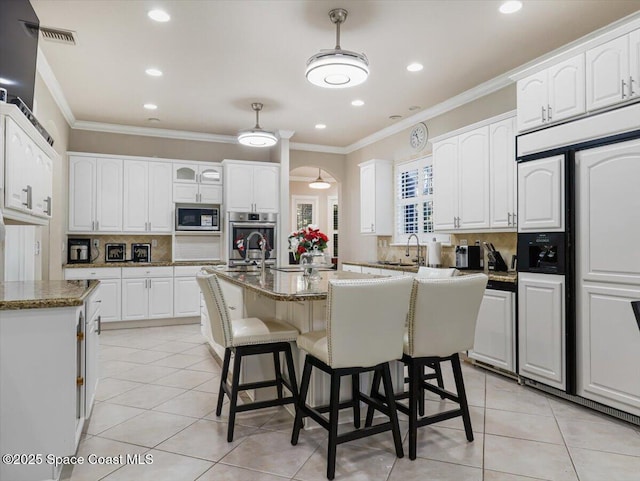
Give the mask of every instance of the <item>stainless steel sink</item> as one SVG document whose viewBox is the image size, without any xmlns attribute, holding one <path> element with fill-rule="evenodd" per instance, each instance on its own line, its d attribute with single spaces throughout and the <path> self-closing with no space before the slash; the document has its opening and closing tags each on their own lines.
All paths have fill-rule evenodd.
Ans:
<svg viewBox="0 0 640 481">
<path fill-rule="evenodd" d="M 413 263 L 391 262 L 393 261 L 377 261 L 377 264 L 384 265 L 392 266 L 409 267 L 417 267 L 417 264 Z"/>
</svg>

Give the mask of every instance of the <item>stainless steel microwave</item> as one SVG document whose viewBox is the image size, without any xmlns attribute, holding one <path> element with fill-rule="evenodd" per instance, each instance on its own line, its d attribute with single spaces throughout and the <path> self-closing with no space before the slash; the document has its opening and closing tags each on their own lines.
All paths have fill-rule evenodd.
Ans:
<svg viewBox="0 0 640 481">
<path fill-rule="evenodd" d="M 220 210 L 218 205 L 192 204 L 176 204 L 176 222 L 175 231 L 220 231 Z"/>
</svg>

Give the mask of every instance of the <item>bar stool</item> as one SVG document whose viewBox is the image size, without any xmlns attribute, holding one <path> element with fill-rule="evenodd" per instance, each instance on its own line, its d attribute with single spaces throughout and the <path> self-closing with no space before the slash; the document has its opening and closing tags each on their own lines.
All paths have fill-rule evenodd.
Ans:
<svg viewBox="0 0 640 481">
<path fill-rule="evenodd" d="M 300 335 L 297 340 L 298 348 L 307 351 L 291 441 L 292 446 L 297 444 L 303 419 L 308 416 L 329 431 L 328 447 L 327 478 L 334 479 L 337 444 L 392 430 L 397 457 L 404 457 L 389 365 L 389 361 L 399 359 L 402 354 L 403 335 L 413 280 L 409 277 L 390 278 L 347 280 L 330 280 L 328 290 L 326 331 L 314 331 Z M 313 366 L 330 375 L 330 400 L 328 406 L 312 407 L 305 403 Z M 371 371 L 382 379 L 385 395 L 375 399 L 359 391 L 359 374 Z M 377 409 L 389 417 L 389 422 L 360 429 L 360 401 L 366 403 L 371 411 Z M 355 430 L 338 435 L 338 421 L 339 409 L 353 408 Z M 352 376 L 352 400 L 339 402 L 341 376 Z M 322 416 L 329 411 L 329 418 Z"/>
<path fill-rule="evenodd" d="M 418 278 L 447 278 L 459 275 L 459 270 L 455 268 L 435 268 L 423 266 L 420 266 L 415 277 Z M 435 363 L 424 367 L 434 371 L 427 373 L 423 372 L 422 381 L 425 381 L 435 379 L 437 384 L 440 388 L 444 388 L 444 383 L 440 363 Z M 419 400 L 418 408 L 420 417 L 424 415 L 424 410 L 425 406 L 424 399 L 425 390 L 423 387 Z M 405 377 L 405 383 L 409 383 L 409 378 Z"/>
<path fill-rule="evenodd" d="M 215 342 L 225 347 L 225 351 L 216 411 L 216 416 L 221 416 L 225 392 L 230 401 L 227 441 L 232 443 L 236 413 L 297 402 L 298 392 L 290 343 L 297 339 L 299 332 L 294 328 L 277 320 L 250 318 L 232 320 L 216 273 L 200 272 L 196 277 L 204 297 L 211 325 L 212 334 Z M 240 384 L 239 380 L 242 357 L 260 354 L 272 354 L 276 379 L 264 381 Z M 237 398 L 240 391 L 276 386 L 278 398 L 245 404 L 237 406 Z M 282 376 L 280 366 L 280 352 L 285 355 L 289 379 L 285 380 Z M 228 386 L 227 381 L 232 350 L 235 354 L 231 386 Z M 283 385 L 289 389 L 291 396 L 283 397 Z"/>
<path fill-rule="evenodd" d="M 460 416 L 462 416 L 467 440 L 473 442 L 473 433 L 458 352 L 472 348 L 474 340 L 476 320 L 488 278 L 484 273 L 440 279 L 415 279 L 411 299 L 408 323 L 408 331 L 405 337 L 404 350 L 402 360 L 408 368 L 409 376 L 409 392 L 396 396 L 396 400 L 409 398 L 409 407 L 396 402 L 397 409 L 409 416 L 409 458 L 415 460 L 417 452 L 417 428 Z M 451 361 L 457 393 L 450 392 L 441 387 L 424 382 L 424 366 L 440 364 L 446 361 Z M 418 419 L 418 405 L 423 396 L 424 388 L 459 404 L 459 408 L 428 416 Z M 371 398 L 383 398 L 379 393 L 380 377 L 374 373 Z M 373 411 L 368 409 L 365 426 L 372 424 Z"/>
</svg>

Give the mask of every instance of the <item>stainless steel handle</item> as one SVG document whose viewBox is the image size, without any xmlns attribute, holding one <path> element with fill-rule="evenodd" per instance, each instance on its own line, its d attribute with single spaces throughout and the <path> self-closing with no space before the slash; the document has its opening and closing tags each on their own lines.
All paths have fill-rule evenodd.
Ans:
<svg viewBox="0 0 640 481">
<path fill-rule="evenodd" d="M 33 208 L 32 207 L 32 187 L 28 184 L 25 189 L 21 189 L 23 190 L 21 191 L 26 193 L 26 202 L 22 202 L 22 205 L 26 206 L 29 209 Z"/>
<path fill-rule="evenodd" d="M 52 214 L 52 200 L 51 196 L 48 196 L 48 197 L 44 199 L 47 206 L 45 212 L 47 215 L 51 216 Z"/>
<path fill-rule="evenodd" d="M 544 106 L 541 107 L 542 115 L 542 122 L 544 123 L 546 121 L 545 114 L 545 110 Z"/>
<path fill-rule="evenodd" d="M 513 226 L 516 226 L 517 224 L 517 220 L 516 222 L 517 217 L 516 213 L 514 213 L 512 214 L 513 220 Z"/>
<path fill-rule="evenodd" d="M 511 226 L 511 213 L 508 213 L 508 226 Z"/>
<path fill-rule="evenodd" d="M 633 86 L 634 80 L 632 76 L 630 76 L 629 79 L 629 97 L 630 97 L 636 94 L 635 93 L 633 90 Z"/>
<path fill-rule="evenodd" d="M 95 221 L 92 221 L 92 225 L 91 230 L 94 231 L 95 229 Z"/>
<path fill-rule="evenodd" d="M 98 231 L 99 229 L 99 221 L 96 220 L 95 224 L 96 224 L 95 230 Z"/>
<path fill-rule="evenodd" d="M 624 99 L 625 97 L 625 92 L 624 92 L 626 84 L 625 85 L 624 79 L 621 79 L 621 98 Z"/>
<path fill-rule="evenodd" d="M 552 108 L 549 104 L 547 107 L 547 115 L 548 121 L 551 121 L 552 119 Z"/>
<path fill-rule="evenodd" d="M 101 316 L 98 316 L 97 321 L 97 334 L 100 335 L 101 333 Z"/>
</svg>

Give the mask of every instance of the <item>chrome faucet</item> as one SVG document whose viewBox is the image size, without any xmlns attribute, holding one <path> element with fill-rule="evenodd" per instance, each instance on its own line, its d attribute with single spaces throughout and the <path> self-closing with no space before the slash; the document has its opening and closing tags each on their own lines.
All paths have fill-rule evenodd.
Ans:
<svg viewBox="0 0 640 481">
<path fill-rule="evenodd" d="M 409 236 L 407 243 L 406 252 L 404 256 L 409 257 L 410 253 L 409 252 L 409 247 L 412 236 L 416 238 L 417 250 L 417 265 L 420 266 L 420 245 L 418 236 L 414 233 Z"/>
<path fill-rule="evenodd" d="M 267 240 L 261 232 L 257 231 L 252 231 L 246 238 L 246 249 L 245 262 L 247 263 L 252 262 L 249 256 L 249 252 L 250 240 L 256 235 L 260 237 L 259 245 L 261 252 L 261 262 L 260 264 L 262 277 L 264 278 L 266 266 L 266 256 Z"/>
</svg>

